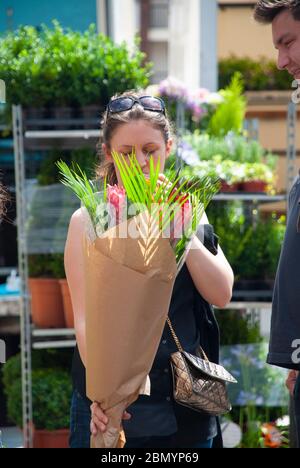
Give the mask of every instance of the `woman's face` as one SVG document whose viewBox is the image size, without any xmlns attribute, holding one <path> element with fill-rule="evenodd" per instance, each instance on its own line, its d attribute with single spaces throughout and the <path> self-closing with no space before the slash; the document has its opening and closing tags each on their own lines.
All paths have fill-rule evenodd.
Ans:
<svg viewBox="0 0 300 468">
<path fill-rule="evenodd" d="M 143 171 L 146 176 L 149 174 L 149 161 L 150 157 L 152 155 L 155 166 L 160 158 L 160 173 L 164 171 L 165 162 L 170 154 L 172 144 L 172 140 L 170 140 L 166 143 L 161 131 L 153 127 L 149 122 L 142 120 L 137 120 L 122 125 L 117 128 L 112 137 L 109 148 L 105 145 L 102 146 L 107 159 L 112 160 L 111 151 L 114 151 L 127 157 L 134 152 Z M 121 177 L 115 164 L 115 167 L 119 186 L 122 185 Z"/>
</svg>

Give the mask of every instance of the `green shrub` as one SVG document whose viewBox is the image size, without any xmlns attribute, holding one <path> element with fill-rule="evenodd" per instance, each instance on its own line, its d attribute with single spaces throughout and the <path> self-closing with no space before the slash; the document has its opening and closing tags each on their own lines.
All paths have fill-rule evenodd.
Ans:
<svg viewBox="0 0 300 468">
<path fill-rule="evenodd" d="M 222 181 L 226 181 L 229 185 L 244 182 L 255 181 L 259 180 L 267 183 L 269 188 L 271 187 L 274 179 L 272 170 L 265 164 L 259 163 L 241 163 L 228 159 L 223 160 L 221 155 L 217 155 L 209 160 L 200 160 L 196 167 L 185 166 L 182 170 L 182 176 L 188 179 L 191 178 L 197 178 L 202 179 L 208 176 L 214 179 L 219 179 Z"/>
<path fill-rule="evenodd" d="M 59 279 L 63 279 L 66 277 L 64 265 L 64 254 L 52 254 L 52 257 L 50 263 L 50 269 L 52 274 L 54 278 Z"/>
<path fill-rule="evenodd" d="M 219 237 L 220 244 L 226 256 L 234 271 L 236 280 L 259 280 L 274 279 L 276 272 L 281 249 L 285 233 L 285 217 L 277 219 L 275 215 L 265 220 L 258 217 L 254 225 L 247 219 L 242 203 L 238 202 L 228 204 L 224 201 L 211 204 L 207 212 L 210 223 L 214 225 L 214 228 Z"/>
<path fill-rule="evenodd" d="M 224 138 L 214 137 L 209 136 L 208 134 L 202 133 L 196 130 L 195 132 L 184 135 L 184 141 L 196 152 L 199 157 L 199 160 L 209 160 L 217 155 L 222 157 L 220 159 L 236 161 L 243 163 L 260 163 L 265 162 L 271 169 L 275 169 L 277 158 L 276 156 L 266 151 L 257 140 L 248 140 L 246 136 L 231 132 Z"/>
<path fill-rule="evenodd" d="M 97 161 L 95 152 L 88 148 L 80 148 L 68 152 L 57 149 L 51 150 L 44 158 L 40 167 L 37 177 L 38 182 L 40 186 L 45 186 L 59 183 L 61 177 L 57 166 L 55 163 L 61 159 L 70 165 L 74 164 L 78 164 L 87 175 L 88 177 L 93 178 L 95 174 L 95 170 Z"/>
<path fill-rule="evenodd" d="M 71 400 L 72 387 L 69 374 L 61 370 L 49 369 L 37 370 L 32 372 L 32 387 L 33 409 L 33 421 L 36 429 L 55 430 L 69 428 L 70 399 Z M 7 405 L 8 415 L 11 421 L 19 427 L 22 427 L 22 394 L 21 390 L 22 380 L 17 378 L 10 387 L 7 396 Z"/>
<path fill-rule="evenodd" d="M 208 208 L 207 213 L 209 221 L 214 227 L 215 231 L 219 237 L 220 244 L 229 262 L 232 267 L 236 277 L 240 277 L 240 272 L 239 259 L 246 248 L 249 239 L 252 234 L 251 230 L 251 226 L 247 226 L 242 204 L 239 202 L 228 203 L 219 201 L 211 204 Z"/>
<path fill-rule="evenodd" d="M 220 93 L 224 100 L 217 108 L 210 120 L 207 127 L 207 133 L 212 136 L 223 137 L 230 132 L 234 132 L 239 134 L 242 130 L 246 111 L 246 100 L 243 95 L 244 85 L 243 81 L 239 73 L 235 73 L 230 82 L 227 88 L 221 90 Z"/>
<path fill-rule="evenodd" d="M 21 104 L 25 107 L 79 106 L 93 104 L 102 107 L 114 93 L 134 88 L 146 87 L 149 81 L 150 71 L 149 65 L 143 65 L 145 55 L 138 50 L 138 41 L 134 51 L 130 52 L 125 42 L 120 45 L 114 44 L 110 38 L 97 34 L 94 24 L 84 33 L 77 32 L 70 29 L 65 30 L 54 20 L 52 29 L 44 25 L 39 32 L 34 26 L 23 26 L 16 31 L 8 32 L 0 38 L 0 76 L 7 84 L 7 103 L 12 104 Z"/>
<path fill-rule="evenodd" d="M 231 57 L 224 59 L 219 62 L 219 84 L 220 88 L 224 88 L 229 85 L 232 78 L 237 71 L 241 72 L 244 82 L 246 91 L 275 90 L 291 90 L 291 84 L 293 80 L 287 71 L 282 71 L 278 70 L 276 62 L 263 57 L 258 61 L 246 57 L 242 58 L 231 56 Z"/>
<path fill-rule="evenodd" d="M 68 161 L 68 155 L 64 152 L 58 149 L 52 149 L 43 160 L 40 167 L 39 171 L 37 175 L 37 179 L 40 186 L 45 186 L 54 184 L 59 182 L 59 174 L 58 169 L 54 163 L 60 159 Z"/>
<path fill-rule="evenodd" d="M 32 385 L 33 407 L 33 418 L 36 429 L 42 429 L 53 430 L 65 428 L 69 427 L 69 416 L 70 400 L 72 389 L 70 378 L 68 370 L 71 364 L 71 355 L 70 350 L 35 350 L 32 354 Z M 2 380 L 5 393 L 7 397 L 7 407 L 9 419 L 15 424 L 22 428 L 22 390 L 21 367 L 21 356 L 18 354 L 7 361 L 2 370 Z"/>
<path fill-rule="evenodd" d="M 54 349 L 50 349 L 46 350 L 32 350 L 32 369 L 37 370 L 43 368 L 53 368 L 62 370 L 71 369 L 71 362 L 73 354 L 73 350 L 65 349 L 56 350 Z M 2 381 L 5 388 L 9 389 L 15 380 L 21 377 L 21 354 L 17 354 L 7 360 L 1 371 L 2 377 Z"/>
<path fill-rule="evenodd" d="M 234 310 L 228 310 L 224 311 L 216 311 L 216 316 L 221 332 L 221 345 L 224 346 L 228 345 L 245 344 L 261 343 L 263 340 L 260 333 L 259 323 L 252 323 L 249 317 L 246 316 L 243 312 Z"/>
<path fill-rule="evenodd" d="M 251 226 L 251 234 L 248 238 L 245 247 L 238 260 L 235 270 L 240 279 L 275 279 L 276 272 L 285 231 L 285 226 L 282 219 L 278 220 L 272 218 L 265 221 L 258 222 L 257 226 Z"/>
<path fill-rule="evenodd" d="M 29 274 L 30 278 L 50 278 L 61 279 L 65 278 L 64 261 L 64 254 L 37 254 L 35 255 L 30 255 L 28 258 L 28 262 Z"/>
<path fill-rule="evenodd" d="M 53 256 L 50 254 L 38 254 L 36 255 L 29 255 L 28 260 L 28 264 L 29 274 L 30 278 L 53 278 L 53 272 L 51 267 L 51 263 L 53 260 Z"/>
</svg>

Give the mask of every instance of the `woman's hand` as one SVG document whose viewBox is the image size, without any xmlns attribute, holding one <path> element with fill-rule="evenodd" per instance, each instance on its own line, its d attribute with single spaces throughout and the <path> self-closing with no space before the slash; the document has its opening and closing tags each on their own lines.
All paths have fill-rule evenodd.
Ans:
<svg viewBox="0 0 300 468">
<path fill-rule="evenodd" d="M 99 431 L 103 433 L 106 431 L 108 422 L 108 418 L 102 410 L 99 404 L 94 402 L 90 407 L 91 411 L 91 417 L 90 430 L 92 435 L 96 436 L 98 432 Z M 122 420 L 127 420 L 131 419 L 131 415 L 128 412 L 124 411 Z"/>
</svg>

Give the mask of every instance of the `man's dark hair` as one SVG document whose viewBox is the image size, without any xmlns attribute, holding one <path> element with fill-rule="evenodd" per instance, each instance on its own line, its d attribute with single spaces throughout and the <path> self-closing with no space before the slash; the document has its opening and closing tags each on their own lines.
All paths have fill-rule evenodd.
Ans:
<svg viewBox="0 0 300 468">
<path fill-rule="evenodd" d="M 0 220 L 2 215 L 3 216 L 5 213 L 5 202 L 8 201 L 8 197 L 6 192 L 0 181 Z"/>
<path fill-rule="evenodd" d="M 258 22 L 264 24 L 268 24 L 272 23 L 275 17 L 284 10 L 287 9 L 291 12 L 294 19 L 300 21 L 300 0 L 259 0 L 255 6 L 254 15 L 254 19 Z"/>
</svg>

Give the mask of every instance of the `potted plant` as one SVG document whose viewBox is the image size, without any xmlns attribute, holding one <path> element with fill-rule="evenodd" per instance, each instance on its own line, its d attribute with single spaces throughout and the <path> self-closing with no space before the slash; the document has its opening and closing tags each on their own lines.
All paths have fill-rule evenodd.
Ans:
<svg viewBox="0 0 300 468">
<path fill-rule="evenodd" d="M 215 167 L 216 173 L 220 179 L 221 183 L 221 192 L 236 192 L 239 190 L 239 186 L 241 167 L 242 167 L 238 162 L 230 160 L 222 160 L 222 156 L 213 156 L 212 163 Z"/>
<path fill-rule="evenodd" d="M 214 180 L 218 180 L 218 174 L 216 170 L 215 164 L 211 161 L 203 160 L 202 162 L 201 160 L 194 166 L 189 166 L 187 165 L 183 167 L 181 174 L 183 178 L 191 181 L 191 183 L 195 183 L 198 179 L 201 180 L 208 177 Z"/>
<path fill-rule="evenodd" d="M 24 26 L 15 31 L 8 32 L 1 38 L 0 51 L 1 60 L 0 67 L 0 78 L 9 83 L 14 83 L 7 91 L 7 105 L 21 104 L 26 111 L 26 119 L 49 118 L 54 121 L 45 123 L 45 128 L 56 125 L 55 119 L 61 119 L 60 128 L 78 125 L 75 121 L 68 122 L 69 118 L 77 117 L 88 118 L 86 125 L 91 127 L 91 122 L 99 120 L 100 114 L 112 95 L 129 89 L 144 88 L 148 85 L 151 72 L 151 65 L 145 63 L 145 54 L 140 51 L 138 41 L 133 49 L 129 49 L 127 43 L 115 44 L 110 38 L 97 34 L 96 27 L 92 25 L 84 32 L 67 30 L 54 20 L 51 26 L 43 25 L 40 30 L 32 26 Z M 31 121 L 31 125 L 39 123 Z"/>
<path fill-rule="evenodd" d="M 37 178 L 39 183 L 30 205 L 27 230 L 29 239 L 37 240 L 46 251 L 63 251 L 68 222 L 72 214 L 79 206 L 78 200 L 60 185 L 57 187 L 52 185 L 57 183 L 59 179 L 58 171 L 55 163 L 59 158 L 60 151 L 53 149 L 43 161 Z M 65 278 L 63 254 L 50 254 L 46 255 L 30 255 L 29 260 L 29 284 L 32 300 L 32 315 L 34 324 L 41 328 L 63 328 L 66 324 L 68 328 L 74 328 L 73 312 L 68 285 Z M 93 176 L 96 162 L 94 153 L 90 149 L 82 148 L 63 155 L 65 160 L 80 164 L 84 167 L 89 176 Z M 47 246 L 44 245 L 44 231 L 47 231 Z M 56 211 L 53 216 L 54 206 Z M 55 193 L 54 202 L 52 199 Z M 56 212 L 60 214 L 58 218 Z"/>
<path fill-rule="evenodd" d="M 39 368 L 32 371 L 33 424 L 34 428 L 34 435 L 33 444 L 34 448 L 67 448 L 69 435 L 69 419 L 70 401 L 72 390 L 72 386 L 68 372 L 61 369 L 52 367 L 43 369 Z M 7 397 L 7 406 L 9 419 L 20 428 L 22 428 L 22 386 L 21 373 L 20 354 L 10 359 L 5 365 L 3 371 L 3 378 L 4 390 Z"/>
<path fill-rule="evenodd" d="M 64 254 L 57 254 L 52 256 L 51 267 L 53 274 L 58 280 L 60 287 L 63 303 L 64 315 L 65 323 L 67 328 L 74 328 L 74 318 L 73 309 L 72 305 L 70 292 L 68 284 L 65 273 L 64 264 Z"/>
<path fill-rule="evenodd" d="M 265 164 L 261 163 L 246 163 L 245 166 L 243 179 L 241 184 L 242 190 L 246 192 L 257 193 L 266 193 L 269 187 L 273 180 L 273 173 L 271 169 Z"/>
<path fill-rule="evenodd" d="M 73 329 L 74 327 L 74 316 L 72 303 L 71 298 L 70 291 L 67 280 L 68 279 L 64 278 L 59 280 L 60 287 L 63 300 L 64 310 L 65 323 L 67 328 L 69 328 Z"/>
<path fill-rule="evenodd" d="M 261 56 L 259 60 L 252 59 L 248 57 L 238 57 L 233 55 L 219 61 L 219 83 L 221 88 L 228 86 L 234 74 L 238 71 L 241 73 L 244 78 L 245 91 L 254 92 L 263 92 L 273 90 L 285 90 L 290 92 L 290 82 L 288 72 L 285 70 L 278 70 L 276 62 L 267 58 Z"/>
<path fill-rule="evenodd" d="M 237 299 L 245 299 L 254 300 L 256 296 L 254 297 L 253 291 L 257 291 L 257 298 L 271 299 L 275 276 L 283 240 L 285 233 L 285 217 L 277 218 L 275 214 L 266 219 L 262 218 L 257 218 L 254 226 L 247 218 L 247 213 L 244 209 L 242 202 L 236 201 L 233 203 L 219 202 L 208 209 L 207 213 L 209 221 L 214 226 L 215 232 L 219 235 L 220 242 L 235 273 L 234 296 Z"/>
<path fill-rule="evenodd" d="M 72 387 L 69 373 L 62 370 L 50 369 L 33 371 L 32 379 L 33 383 L 33 413 L 34 433 L 33 448 L 67 448 L 69 436 L 69 420 L 70 402 L 72 391 Z"/>
<path fill-rule="evenodd" d="M 31 310 L 33 323 L 39 328 L 61 328 L 65 327 L 63 303 L 60 286 L 58 279 L 54 277 L 52 267 L 54 260 L 52 255 L 29 255 L 29 288 L 31 296 Z"/>
<path fill-rule="evenodd" d="M 254 290 L 258 292 L 258 297 L 263 294 L 265 299 L 271 300 L 274 285 L 274 281 L 282 243 L 285 231 L 283 220 L 278 220 L 271 218 L 267 220 L 260 220 L 256 226 L 249 227 L 251 235 L 247 239 L 244 248 L 236 262 L 235 269 L 239 274 L 239 280 L 235 285 L 235 290 L 239 289 L 247 295 L 247 290 Z"/>
</svg>

